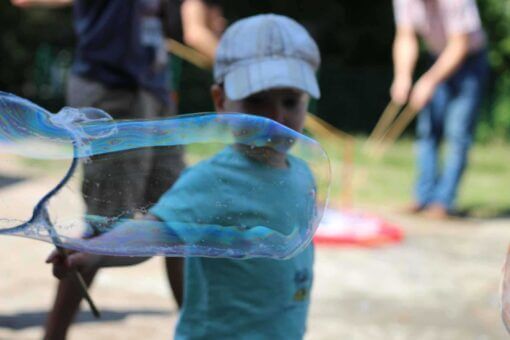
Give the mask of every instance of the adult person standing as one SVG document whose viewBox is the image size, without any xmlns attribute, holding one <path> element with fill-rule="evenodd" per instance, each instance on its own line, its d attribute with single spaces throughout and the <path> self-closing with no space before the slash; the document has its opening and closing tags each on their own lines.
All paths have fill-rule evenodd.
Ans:
<svg viewBox="0 0 510 340">
<path fill-rule="evenodd" d="M 73 5 L 74 25 L 77 40 L 74 60 L 68 81 L 67 104 L 73 107 L 95 107 L 106 111 L 116 119 L 153 119 L 175 115 L 175 106 L 170 99 L 168 86 L 167 53 L 164 42 L 163 27 L 163 0 L 74 0 L 10 0 L 13 4 L 20 7 Z M 149 209 L 177 178 L 184 167 L 182 148 L 144 148 L 121 153 L 111 160 L 106 156 L 97 156 L 84 166 L 84 175 L 82 191 L 88 214 L 117 218 L 125 217 L 125 212 L 142 208 Z M 59 285 L 55 302 L 46 324 L 46 339 L 64 339 L 81 301 L 81 292 L 73 280 L 61 280 Z M 182 302 L 182 259 L 166 258 L 167 273 L 178 305 Z M 83 272 L 86 283 L 90 285 L 97 271 Z M 126 178 L 131 185 L 126 186 Z M 92 231 L 90 237 L 98 232 Z"/>
<path fill-rule="evenodd" d="M 183 59 L 189 51 L 179 44 L 184 44 L 198 52 L 200 67 L 212 66 L 220 36 L 223 32 L 226 26 L 227 21 L 223 16 L 223 9 L 217 0 L 166 0 L 166 7 L 169 19 L 170 20 L 166 20 L 166 33 L 169 38 L 173 40 L 168 46 L 173 54 L 170 65 L 172 77 L 172 84 L 171 88 L 174 101 L 179 102 L 183 65 Z M 187 60 L 193 63 L 193 60 Z"/>
<path fill-rule="evenodd" d="M 227 22 L 223 15 L 223 10 L 218 0 L 186 0 L 182 2 L 181 11 L 181 15 L 183 34 L 183 41 L 188 45 L 196 49 L 208 57 L 212 61 L 214 60 L 219 39 L 226 27 Z"/>
<path fill-rule="evenodd" d="M 425 210 L 430 217 L 445 218 L 454 211 L 458 187 L 467 163 L 468 153 L 473 138 L 477 117 L 488 72 L 486 53 L 486 39 L 475 0 L 393 0 L 396 25 L 396 34 L 393 47 L 394 69 L 394 79 L 390 90 L 392 100 L 401 106 L 407 102 L 411 107 L 420 112 L 417 125 L 418 175 L 415 192 L 415 201 L 409 208 L 409 212 L 415 213 Z M 413 74 L 418 55 L 419 47 L 417 36 L 423 37 L 432 64 L 425 73 L 413 84 Z M 448 150 L 441 167 L 439 160 L 439 149 L 443 137 L 448 141 Z"/>
</svg>

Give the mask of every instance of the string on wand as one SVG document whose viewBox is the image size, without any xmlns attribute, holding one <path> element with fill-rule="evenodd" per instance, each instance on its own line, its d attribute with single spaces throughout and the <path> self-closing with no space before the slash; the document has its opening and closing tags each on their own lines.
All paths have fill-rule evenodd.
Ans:
<svg viewBox="0 0 510 340">
<path fill-rule="evenodd" d="M 58 185 L 45 195 L 39 202 L 34 209 L 34 213 L 32 219 L 26 223 L 31 224 L 35 222 L 41 222 L 47 229 L 51 239 L 56 248 L 64 258 L 67 256 L 65 249 L 61 247 L 63 243 L 60 237 L 51 222 L 47 208 L 47 204 L 50 198 L 54 195 L 70 180 L 76 169 L 78 164 L 77 142 L 73 141 L 73 158 L 70 167 L 62 180 L 58 184 Z M 93 315 L 99 319 L 101 315 L 88 292 L 87 286 L 81 274 L 78 270 L 74 269 L 69 273 L 79 287 L 83 296 L 89 305 Z"/>
</svg>

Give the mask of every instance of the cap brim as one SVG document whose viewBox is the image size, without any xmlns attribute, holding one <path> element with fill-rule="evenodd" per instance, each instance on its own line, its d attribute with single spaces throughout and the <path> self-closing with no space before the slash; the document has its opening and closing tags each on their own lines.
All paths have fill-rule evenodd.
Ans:
<svg viewBox="0 0 510 340">
<path fill-rule="evenodd" d="M 227 73 L 224 79 L 224 86 L 227 97 L 232 100 L 240 100 L 258 92 L 275 88 L 289 87 L 298 89 L 308 93 L 312 98 L 320 98 L 320 92 L 314 70 L 309 64 L 302 60 L 284 58 L 286 59 L 271 59 L 258 61 L 250 64 L 238 67 Z"/>
</svg>

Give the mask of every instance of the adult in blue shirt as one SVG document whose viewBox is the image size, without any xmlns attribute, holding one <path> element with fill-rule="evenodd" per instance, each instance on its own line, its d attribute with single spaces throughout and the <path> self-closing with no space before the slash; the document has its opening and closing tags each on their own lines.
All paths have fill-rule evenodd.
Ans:
<svg viewBox="0 0 510 340">
<path fill-rule="evenodd" d="M 73 107 L 95 107 L 106 111 L 116 119 L 152 119 L 173 115 L 176 109 L 169 96 L 167 67 L 167 53 L 164 42 L 164 0 L 74 0 L 12 0 L 13 4 L 20 7 L 73 5 L 74 25 L 77 40 L 74 60 L 68 81 L 67 104 Z M 181 149 L 176 148 L 155 152 L 151 147 L 133 151 L 118 153 L 113 157 L 97 156 L 84 166 L 84 176 L 82 188 L 87 214 L 117 218 L 134 211 L 147 209 L 158 200 L 159 196 L 172 185 L 184 167 Z M 47 322 L 45 339 L 64 339 L 81 300 L 81 293 L 74 281 L 62 280 L 59 285 L 56 300 Z M 167 258 L 166 263 L 168 275 L 173 278 L 172 288 L 180 306 L 182 293 L 182 260 Z M 90 284 L 96 274 L 95 270 L 83 273 L 85 281 Z M 91 227 L 89 237 L 99 233 Z M 126 178 L 131 185 L 125 188 Z"/>
</svg>

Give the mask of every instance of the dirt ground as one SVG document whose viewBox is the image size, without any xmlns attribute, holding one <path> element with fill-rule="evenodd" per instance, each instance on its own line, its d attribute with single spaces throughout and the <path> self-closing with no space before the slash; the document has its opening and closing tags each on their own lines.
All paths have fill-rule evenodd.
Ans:
<svg viewBox="0 0 510 340">
<path fill-rule="evenodd" d="M 499 218 L 488 220 L 464 219 L 438 223 L 428 221 L 422 217 L 403 216 L 381 208 L 365 207 L 371 211 L 401 226 L 407 235 L 401 244 L 372 249 L 317 247 L 313 295 L 308 327 L 307 339 L 359 339 L 468 340 L 503 339 L 507 338 L 499 316 L 499 282 L 501 267 L 510 237 L 510 218 Z M 101 271 L 90 293 L 103 314 L 102 320 L 94 320 L 85 304 L 69 336 L 70 340 L 99 339 L 171 339 L 177 316 L 177 311 L 164 276 L 162 258 L 155 258 L 139 266 Z M 0 339 L 41 339 L 44 321 L 53 296 L 56 282 L 44 260 L 53 247 L 42 242 L 3 235 L 0 239 Z M 4 182 L 0 194 L 16 204 L 0 206 L 0 210 L 26 209 L 37 197 L 35 193 L 44 191 L 47 179 L 16 181 Z"/>
</svg>

